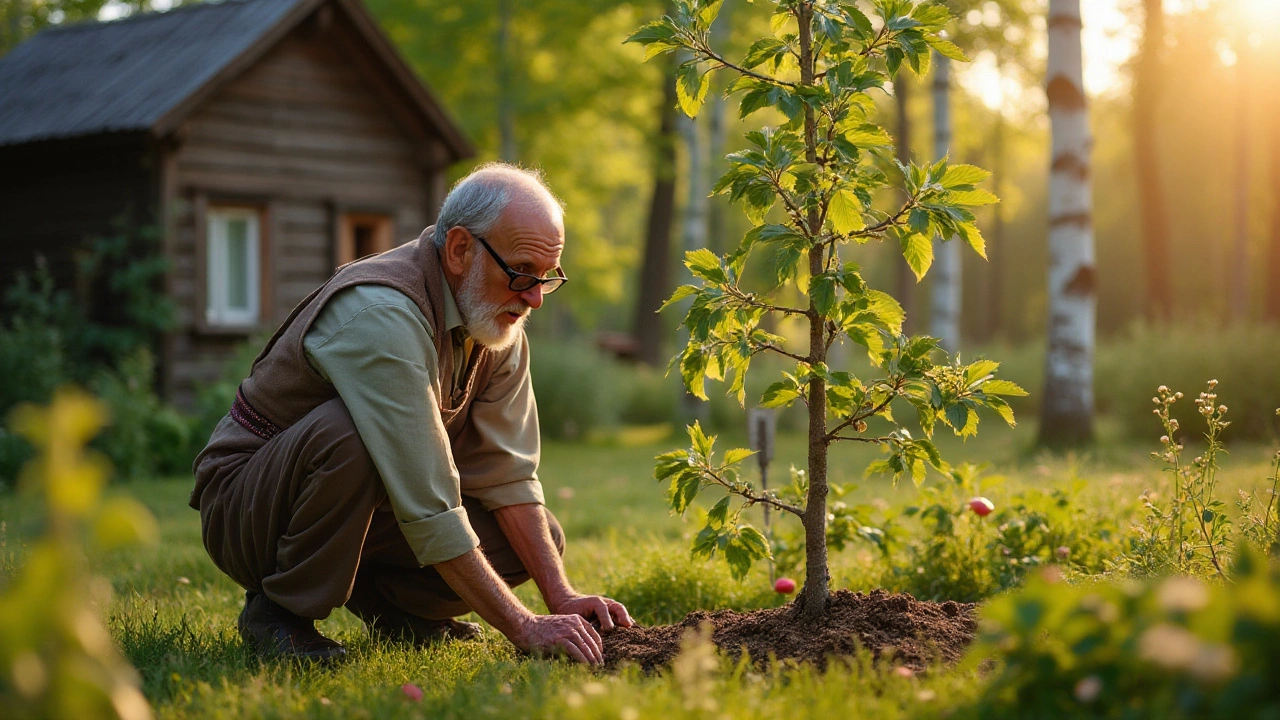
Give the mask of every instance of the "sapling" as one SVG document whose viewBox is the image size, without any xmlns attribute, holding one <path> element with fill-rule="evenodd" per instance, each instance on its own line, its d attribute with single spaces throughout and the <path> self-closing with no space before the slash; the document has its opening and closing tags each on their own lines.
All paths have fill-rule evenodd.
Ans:
<svg viewBox="0 0 1280 720">
<path fill-rule="evenodd" d="M 690 448 L 661 454 L 654 474 L 669 483 L 669 502 L 681 514 L 704 487 L 724 491 L 693 544 L 696 555 L 724 554 L 735 576 L 744 576 L 754 561 L 771 556 L 765 536 L 742 520 L 742 511 L 758 503 L 800 518 L 805 529 L 806 581 L 796 604 L 813 621 L 826 614 L 830 589 L 827 553 L 827 450 L 839 440 L 877 444 L 888 454 L 867 470 L 922 480 L 928 467 L 948 468 L 930 439 L 938 422 L 967 437 L 977 432 L 979 408 L 991 409 L 1012 425 L 1012 410 L 1000 396 L 1025 394 L 1016 384 L 993 378 L 999 363 L 944 361 L 935 339 L 902 335 L 903 309 L 893 297 L 870 287 L 851 258 L 852 248 L 878 239 L 895 242 L 918 279 L 924 277 L 933 259 L 933 237 L 960 238 L 985 258 L 985 245 L 970 208 L 997 202 L 995 195 L 976 186 L 990 176 L 986 170 L 942 159 L 924 166 L 897 162 L 889 134 L 873 122 L 875 91 L 882 91 L 904 64 L 921 76 L 928 71 L 931 51 L 963 62 L 964 54 L 941 34 L 952 16 L 941 4 L 904 0 L 874 0 L 874 21 L 853 4 L 822 0 L 775 0 L 771 34 L 754 42 L 739 61 L 711 46 L 711 29 L 723 0 L 676 0 L 672 13 L 641 28 L 628 39 L 645 46 L 645 58 L 680 51 L 676 93 L 681 110 L 695 117 L 711 85 L 706 74 L 717 69 L 734 75 L 726 91 L 739 94 L 742 118 L 767 108 L 779 114 L 781 124 L 747 132 L 748 148 L 727 156 L 729 167 L 713 189 L 741 206 L 753 225 L 736 249 L 721 257 L 706 248 L 687 252 L 685 263 L 699 283 L 679 287 L 663 307 L 689 300 L 684 322 L 690 338 L 673 362 L 691 393 L 706 400 L 705 379 L 724 380 L 740 403 L 745 403 L 745 379 L 753 357 L 766 351 L 787 358 L 795 367 L 765 391 L 760 405 L 779 408 L 801 401 L 808 409 L 807 487 L 802 503 L 753 486 L 734 467 L 752 453 L 736 448 L 715 459 L 713 441 L 697 423 L 689 427 Z M 861 345 L 875 371 L 865 378 L 830 366 L 830 351 L 836 342 Z M 803 328 L 805 341 L 799 342 L 761 327 L 765 316 Z M 920 429 L 914 434 L 892 414 L 895 399 L 913 405 Z M 903 204 L 883 210 L 872 199 L 884 188 L 900 189 Z M 753 260 L 771 268 L 769 281 L 756 281 L 747 264 Z"/>
</svg>

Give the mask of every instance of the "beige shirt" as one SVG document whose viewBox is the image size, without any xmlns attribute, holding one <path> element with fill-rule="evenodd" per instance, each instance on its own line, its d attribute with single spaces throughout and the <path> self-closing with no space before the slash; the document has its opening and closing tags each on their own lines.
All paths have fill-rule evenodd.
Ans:
<svg viewBox="0 0 1280 720">
<path fill-rule="evenodd" d="M 438 409 L 441 378 L 430 324 L 412 300 L 393 288 L 379 285 L 359 285 L 337 292 L 326 304 L 305 336 L 304 347 L 309 361 L 338 391 L 385 485 L 391 505 L 408 543 L 423 566 L 454 559 L 480 545 L 460 501 L 463 494 L 479 499 L 487 509 L 525 503 L 543 503 L 543 492 L 537 477 L 540 443 L 535 402 L 528 370 L 528 346 L 524 339 L 494 358 L 495 372 L 488 387 L 480 391 L 471 405 L 468 426 L 453 448 Z M 444 286 L 446 332 L 466 333 L 448 283 Z M 460 381 L 467 362 L 460 348 L 453 364 L 460 369 L 444 391 L 452 392 Z"/>
</svg>

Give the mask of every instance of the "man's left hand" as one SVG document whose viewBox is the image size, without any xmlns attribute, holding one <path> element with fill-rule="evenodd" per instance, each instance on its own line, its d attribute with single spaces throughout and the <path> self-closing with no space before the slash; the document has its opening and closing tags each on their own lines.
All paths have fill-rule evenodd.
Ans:
<svg viewBox="0 0 1280 720">
<path fill-rule="evenodd" d="M 598 624 L 601 631 L 606 632 L 613 630 L 616 626 L 631 627 L 635 624 L 624 606 L 619 602 L 602 596 L 586 595 L 576 595 L 557 603 L 548 609 L 555 614 L 577 614 L 589 620 L 594 619 Z"/>
</svg>

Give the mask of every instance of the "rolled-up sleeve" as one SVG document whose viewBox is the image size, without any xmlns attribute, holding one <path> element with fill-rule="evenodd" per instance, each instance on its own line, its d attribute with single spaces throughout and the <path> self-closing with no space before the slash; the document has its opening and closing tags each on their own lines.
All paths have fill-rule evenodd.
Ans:
<svg viewBox="0 0 1280 720">
<path fill-rule="evenodd" d="M 486 509 L 521 504 L 544 503 L 543 489 L 537 475 L 540 453 L 540 439 L 536 405 L 529 370 L 529 353 L 527 340 L 523 335 L 520 341 L 493 360 L 498 364 L 489 383 L 471 404 L 469 425 L 454 443 L 454 458 L 462 478 L 462 493 L 479 500 Z"/>
<path fill-rule="evenodd" d="M 437 391 L 438 363 L 428 323 L 406 297 L 388 288 L 368 289 L 363 286 L 343 291 L 330 300 L 303 342 L 311 363 L 336 387 L 383 481 L 398 524 L 421 565 L 432 565 L 455 558 L 480 546 L 462 505 L 459 479 L 446 430 L 438 412 Z"/>
</svg>

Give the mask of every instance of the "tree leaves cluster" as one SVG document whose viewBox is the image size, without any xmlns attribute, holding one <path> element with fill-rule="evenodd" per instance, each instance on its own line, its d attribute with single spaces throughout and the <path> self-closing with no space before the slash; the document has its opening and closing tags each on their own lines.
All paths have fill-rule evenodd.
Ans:
<svg viewBox="0 0 1280 720">
<path fill-rule="evenodd" d="M 689 58 L 679 66 L 677 81 L 680 110 L 695 116 L 708 94 L 708 72 L 727 69 L 734 77 L 725 92 L 739 96 L 740 117 L 768 111 L 781 122 L 747 134 L 748 147 L 727 156 L 728 168 L 713 189 L 741 207 L 753 226 L 735 249 L 722 256 L 702 248 L 688 253 L 684 262 L 698 283 L 679 287 L 663 308 L 687 300 L 688 343 L 673 361 L 690 392 L 705 400 L 707 379 L 725 381 L 728 392 L 745 404 L 745 378 L 754 356 L 768 351 L 792 359 L 796 367 L 766 389 L 759 404 L 781 408 L 801 401 L 809 407 L 810 458 L 820 457 L 820 468 L 810 468 L 807 505 L 799 508 L 742 480 L 732 466 L 751 454 L 739 448 L 712 462 L 711 442 L 696 425 L 690 429 L 691 447 L 659 456 L 656 476 L 670 482 L 669 501 L 682 514 L 703 487 L 720 487 L 726 494 L 711 511 L 693 550 L 701 555 L 722 551 L 740 576 L 754 559 L 768 557 L 768 546 L 739 518 L 743 508 L 764 502 L 802 517 L 807 525 L 825 520 L 827 446 L 842 440 L 875 443 L 888 453 L 868 470 L 922 481 L 927 467 L 947 468 L 930 439 L 938 423 L 967 438 L 978 430 L 978 409 L 989 408 L 1011 424 L 1014 418 L 1002 396 L 1024 394 L 1014 383 L 994 379 L 997 362 L 940 362 L 935 339 L 902 335 L 903 308 L 892 296 L 868 286 L 857 263 L 841 256 L 850 247 L 881 239 L 897 243 L 918 279 L 925 276 L 933 260 L 932 237 L 958 237 L 984 258 L 986 246 L 971 209 L 998 201 L 980 185 L 991 173 L 944 159 L 930 165 L 902 164 L 894 157 L 892 137 L 873 121 L 873 91 L 883 91 L 904 64 L 917 73 L 927 73 L 931 51 L 962 61 L 965 55 L 942 34 L 951 17 L 946 7 L 933 2 L 874 0 L 871 18 L 854 4 L 825 0 L 775 0 L 771 35 L 755 41 L 741 60 L 729 59 L 712 47 L 710 30 L 723 0 L 677 0 L 672 13 L 639 29 L 628 40 L 644 46 L 646 59 L 679 50 Z M 828 352 L 836 341 L 861 345 L 879 376 L 866 378 L 828 366 Z M 767 315 L 808 324 L 808 348 L 761 326 Z M 892 404 L 900 398 L 914 406 L 923 437 L 917 438 L 893 416 Z M 883 210 L 873 200 L 885 188 L 899 188 L 906 199 L 899 207 Z M 767 263 L 769 281 L 757 288 L 744 270 L 751 261 Z M 825 546 L 820 556 L 810 555 L 810 580 L 826 578 Z M 787 287 L 800 291 L 808 306 L 784 305 Z"/>
</svg>

